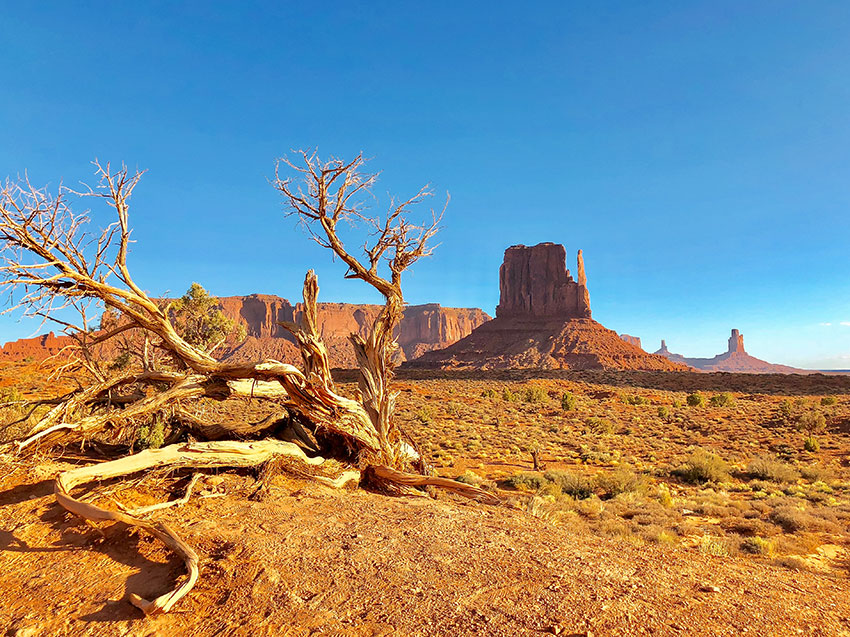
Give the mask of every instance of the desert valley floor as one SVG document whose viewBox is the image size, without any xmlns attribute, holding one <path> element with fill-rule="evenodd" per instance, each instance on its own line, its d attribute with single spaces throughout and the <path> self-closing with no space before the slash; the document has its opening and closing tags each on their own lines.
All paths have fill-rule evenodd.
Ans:
<svg viewBox="0 0 850 637">
<path fill-rule="evenodd" d="M 188 503 L 154 514 L 180 532 L 201 555 L 201 580 L 170 614 L 147 618 L 127 602 L 128 593 L 158 594 L 183 574 L 182 563 L 149 535 L 117 525 L 93 529 L 63 511 L 52 499 L 52 480 L 60 469 L 97 459 L 69 448 L 61 461 L 6 459 L 0 467 L 0 623 L 13 635 L 632 635 L 850 635 L 850 465 L 850 377 L 638 372 L 402 372 L 397 379 L 400 422 L 440 474 L 480 485 L 502 497 L 503 506 L 488 506 L 437 493 L 436 499 L 391 497 L 359 490 L 335 490 L 285 474 L 258 476 L 253 472 L 206 473 Z M 175 473 L 100 486 L 100 501 L 136 506 L 179 497 L 191 474 Z M 47 380 L 34 364 L 8 363 L 0 372 L 4 396 L 46 396 Z M 229 401 L 227 417 L 255 419 L 271 410 L 262 400 Z M 340 373 L 342 392 L 353 391 L 352 374 Z"/>
</svg>

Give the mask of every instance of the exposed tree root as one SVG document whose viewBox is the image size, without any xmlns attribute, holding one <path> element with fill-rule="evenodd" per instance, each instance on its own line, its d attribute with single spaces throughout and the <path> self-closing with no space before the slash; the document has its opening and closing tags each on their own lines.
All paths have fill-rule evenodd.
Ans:
<svg viewBox="0 0 850 637">
<path fill-rule="evenodd" d="M 166 524 L 146 521 L 127 513 L 109 510 L 71 497 L 73 487 L 94 481 L 104 480 L 164 467 L 181 468 L 247 467 L 260 465 L 277 456 L 286 456 L 315 469 L 324 463 L 324 459 L 307 457 L 297 445 L 288 442 L 271 440 L 245 442 L 230 441 L 178 444 L 158 449 L 152 449 L 112 461 L 73 469 L 62 473 L 55 479 L 54 492 L 57 501 L 62 507 L 88 521 L 117 521 L 144 529 L 156 537 L 183 559 L 189 576 L 182 584 L 152 600 L 146 600 L 135 594 L 130 595 L 131 603 L 148 614 L 166 612 L 193 588 L 199 576 L 198 557 L 194 550 L 187 544 Z M 352 478 L 344 474 L 337 478 L 341 486 Z M 326 483 L 337 486 L 332 480 Z"/>
<path fill-rule="evenodd" d="M 202 474 L 195 472 L 187 486 L 184 495 L 180 498 L 151 505 L 133 508 L 125 511 L 128 515 L 137 516 L 146 515 L 153 512 L 164 509 L 185 504 L 189 501 L 192 491 Z M 125 509 L 122 505 L 118 504 L 120 508 Z"/>
<path fill-rule="evenodd" d="M 392 486 L 417 487 L 430 485 L 445 489 L 466 497 L 490 504 L 500 504 L 501 500 L 496 496 L 480 488 L 453 480 L 435 476 L 427 476 L 403 472 L 381 465 L 368 467 L 369 476 L 377 479 L 378 484 L 387 483 Z"/>
</svg>

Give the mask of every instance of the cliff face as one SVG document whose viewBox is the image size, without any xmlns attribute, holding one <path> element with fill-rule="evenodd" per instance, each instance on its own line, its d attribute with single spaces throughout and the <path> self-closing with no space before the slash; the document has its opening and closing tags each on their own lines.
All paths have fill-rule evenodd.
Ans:
<svg viewBox="0 0 850 637">
<path fill-rule="evenodd" d="M 589 294 L 587 288 L 582 254 L 580 250 L 577 259 L 577 270 L 579 281 L 575 281 L 565 266 L 566 254 L 564 246 L 552 243 L 543 243 L 530 247 L 519 245 L 510 247 L 506 250 L 500 272 L 500 302 L 496 310 L 496 317 L 507 318 L 530 317 L 535 319 L 546 318 L 591 318 Z"/>
<path fill-rule="evenodd" d="M 223 297 L 219 299 L 222 313 L 244 327 L 247 337 L 240 343 L 231 342 L 214 353 L 222 359 L 241 361 L 251 361 L 269 358 L 300 365 L 300 353 L 289 333 L 278 324 L 282 321 L 299 321 L 303 312 L 301 304 L 293 305 L 286 299 L 274 295 L 255 294 L 247 296 Z M 438 303 L 406 307 L 398 335 L 401 361 L 431 350 L 445 347 L 469 334 L 472 330 L 491 318 L 478 308 L 443 308 Z M 382 306 L 336 303 L 318 303 L 318 327 L 330 354 L 332 367 L 356 367 L 356 362 L 348 337 L 354 332 L 365 336 Z M 55 354 L 71 342 L 68 337 L 51 334 L 7 343 L 0 351 L 0 358 L 19 360 L 29 357 L 40 360 Z"/>
<path fill-rule="evenodd" d="M 563 246 L 544 242 L 534 247 L 516 246 L 508 248 L 500 272 L 500 300 L 496 318 L 474 329 L 471 334 L 445 349 L 429 352 L 406 364 L 413 367 L 475 369 L 539 368 L 548 369 L 627 369 L 666 370 L 687 369 L 660 356 L 648 354 L 631 342 L 626 341 L 590 318 L 590 304 L 582 255 L 579 250 L 577 269 L 579 281 L 574 281 L 565 266 L 566 252 Z"/>
<path fill-rule="evenodd" d="M 639 337 L 632 336 L 627 334 L 621 334 L 620 337 L 623 341 L 631 344 L 639 348 L 642 348 L 641 341 Z"/>
<path fill-rule="evenodd" d="M 29 358 L 36 360 L 43 360 L 58 353 L 65 347 L 73 343 L 69 337 L 63 335 L 57 336 L 51 331 L 47 334 L 6 343 L 0 352 L 0 358 L 19 361 Z"/>
<path fill-rule="evenodd" d="M 665 341 L 661 340 L 661 348 L 655 353 L 675 362 L 680 362 L 702 371 L 711 372 L 764 373 L 811 373 L 810 371 L 777 364 L 773 364 L 749 355 L 744 348 L 743 336 L 737 329 L 733 329 L 729 338 L 727 351 L 712 358 L 693 358 L 671 353 L 668 349 Z"/>
</svg>

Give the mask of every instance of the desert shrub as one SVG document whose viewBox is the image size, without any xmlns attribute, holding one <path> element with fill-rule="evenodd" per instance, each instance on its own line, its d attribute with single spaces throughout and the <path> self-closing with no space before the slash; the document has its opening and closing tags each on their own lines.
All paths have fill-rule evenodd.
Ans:
<svg viewBox="0 0 850 637">
<path fill-rule="evenodd" d="M 623 401 L 627 404 L 636 405 L 642 405 L 651 403 L 648 399 L 640 395 L 627 395 L 623 397 Z"/>
<path fill-rule="evenodd" d="M 823 396 L 820 402 L 822 406 L 831 406 L 836 404 L 838 399 L 834 396 Z"/>
<path fill-rule="evenodd" d="M 508 388 L 504 388 L 502 394 L 502 400 L 506 402 L 519 402 L 519 396 L 517 393 L 513 392 Z"/>
<path fill-rule="evenodd" d="M 562 395 L 561 400 L 561 406 L 563 411 L 571 411 L 576 409 L 577 405 L 577 399 L 575 395 L 568 391 Z"/>
<path fill-rule="evenodd" d="M 681 466 L 675 469 L 672 473 L 687 482 L 695 483 L 710 482 L 721 482 L 729 479 L 729 465 L 721 458 L 715 454 L 701 448 L 695 450 Z"/>
<path fill-rule="evenodd" d="M 419 409 L 415 415 L 415 419 L 422 424 L 431 424 L 433 416 L 431 412 L 428 408 L 423 406 Z"/>
<path fill-rule="evenodd" d="M 819 433 L 825 430 L 826 426 L 826 420 L 824 414 L 819 410 L 816 409 L 805 412 L 800 419 L 799 424 L 799 428 L 807 433 L 811 436 L 816 433 Z"/>
<path fill-rule="evenodd" d="M 728 392 L 723 392 L 715 395 L 710 398 L 710 405 L 716 407 L 732 407 L 736 404 L 736 400 L 732 394 Z"/>
<path fill-rule="evenodd" d="M 524 393 L 524 401 L 528 403 L 541 403 L 548 400 L 548 393 L 541 387 L 537 386 L 533 386 L 526 389 Z"/>
<path fill-rule="evenodd" d="M 741 549 L 747 553 L 768 556 L 774 555 L 775 547 L 772 541 L 761 537 L 755 536 L 746 538 L 741 543 Z"/>
<path fill-rule="evenodd" d="M 608 497 L 613 497 L 622 493 L 627 493 L 645 491 L 647 484 L 647 480 L 645 476 L 635 473 L 632 468 L 626 465 L 622 465 L 614 471 L 602 473 L 598 474 L 594 480 L 596 487 Z"/>
<path fill-rule="evenodd" d="M 569 471 L 561 470 L 549 470 L 544 475 L 545 479 L 559 486 L 562 493 L 577 499 L 583 499 L 593 495 L 593 486 L 590 480 L 584 476 Z"/>
<path fill-rule="evenodd" d="M 688 405 L 693 407 L 705 405 L 705 398 L 700 392 L 696 392 L 688 395 L 686 400 Z"/>
<path fill-rule="evenodd" d="M 778 409 L 781 418 L 786 421 L 790 420 L 793 415 L 794 411 L 793 404 L 791 400 L 786 398 L 780 402 Z"/>
<path fill-rule="evenodd" d="M 787 483 L 796 481 L 800 476 L 799 472 L 792 466 L 786 463 L 767 457 L 759 457 L 749 462 L 746 471 L 748 475 L 752 478 L 782 483 Z"/>
<path fill-rule="evenodd" d="M 675 408 L 681 408 L 683 405 L 682 401 L 677 399 L 672 401 L 672 406 Z"/>
<path fill-rule="evenodd" d="M 505 480 L 507 485 L 516 489 L 526 491 L 537 491 L 546 485 L 547 481 L 544 476 L 538 473 L 528 472 L 523 472 L 509 477 Z"/>
<path fill-rule="evenodd" d="M 672 532 L 658 525 L 650 525 L 640 529 L 639 534 L 646 541 L 664 545 L 673 545 L 678 544 L 678 537 Z"/>
<path fill-rule="evenodd" d="M 118 371 L 126 370 L 130 366 L 131 360 L 131 356 L 130 352 L 125 350 L 120 353 L 114 358 L 109 366 L 109 370 Z"/>
<path fill-rule="evenodd" d="M 818 452 L 820 449 L 820 444 L 817 439 L 810 435 L 804 439 L 804 449 L 809 452 Z"/>
<path fill-rule="evenodd" d="M 820 465 L 804 465 L 800 467 L 800 473 L 804 479 L 810 482 L 825 482 L 834 479 L 834 474 L 827 468 Z"/>
<path fill-rule="evenodd" d="M 731 541 L 727 538 L 712 536 L 703 536 L 700 541 L 699 547 L 699 551 L 704 554 L 718 556 L 727 556 L 734 555 L 735 552 L 731 545 Z"/>
<path fill-rule="evenodd" d="M 783 528 L 784 531 L 791 533 L 808 530 L 816 525 L 816 520 L 808 513 L 797 508 L 789 506 L 783 506 L 773 510 L 770 516 L 771 521 Z"/>
<path fill-rule="evenodd" d="M 461 415 L 459 403 L 451 402 L 446 405 L 447 412 L 455 419 Z"/>
<path fill-rule="evenodd" d="M 0 406 L 14 406 L 18 405 L 24 401 L 23 395 L 20 392 L 16 387 L 4 387 L 0 389 Z"/>
<path fill-rule="evenodd" d="M 598 417 L 589 417 L 585 423 L 589 432 L 598 435 L 613 433 L 614 428 L 613 424 L 609 421 Z"/>
<path fill-rule="evenodd" d="M 219 308 L 219 300 L 211 295 L 198 283 L 192 283 L 186 293 L 169 306 L 169 313 L 176 330 L 189 344 L 200 348 L 206 351 L 211 351 L 221 344 L 229 336 L 233 335 L 237 341 L 243 341 L 246 335 L 245 327 L 228 318 Z"/>
<path fill-rule="evenodd" d="M 776 557 L 772 562 L 773 565 L 797 571 L 807 570 L 806 564 L 798 558 L 787 556 Z"/>
<path fill-rule="evenodd" d="M 483 390 L 481 396 L 483 398 L 488 398 L 492 399 L 497 397 L 497 393 L 494 389 L 490 388 L 486 388 L 488 389 Z"/>
<path fill-rule="evenodd" d="M 141 448 L 159 449 L 163 444 L 165 439 L 165 432 L 164 421 L 159 417 L 155 416 L 152 422 L 141 425 L 138 430 L 138 442 Z"/>
<path fill-rule="evenodd" d="M 484 482 L 484 479 L 473 472 L 468 470 L 461 475 L 455 478 L 456 481 L 474 486 L 478 486 Z"/>
<path fill-rule="evenodd" d="M 585 462 L 596 464 L 610 464 L 619 460 L 621 455 L 619 451 L 608 449 L 604 444 L 594 444 L 589 446 L 585 445 L 580 445 L 580 458 Z"/>
<path fill-rule="evenodd" d="M 668 407 L 664 406 L 659 406 L 658 409 L 658 416 L 663 419 L 668 419 L 670 415 L 670 411 Z"/>
</svg>

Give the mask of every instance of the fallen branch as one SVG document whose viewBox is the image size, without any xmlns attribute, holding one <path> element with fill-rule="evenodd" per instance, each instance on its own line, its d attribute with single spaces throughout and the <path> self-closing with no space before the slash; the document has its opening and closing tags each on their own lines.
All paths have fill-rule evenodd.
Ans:
<svg viewBox="0 0 850 637">
<path fill-rule="evenodd" d="M 155 511 L 185 504 L 189 501 L 193 489 L 195 485 L 200 478 L 202 474 L 196 472 L 192 477 L 187 487 L 183 497 L 173 500 L 126 510 L 125 511 L 128 515 L 137 516 L 145 515 Z M 119 504 L 119 508 L 125 508 Z"/>
<path fill-rule="evenodd" d="M 156 537 L 182 558 L 189 576 L 182 584 L 152 600 L 147 600 L 135 594 L 130 595 L 131 603 L 148 614 L 166 612 L 193 588 L 199 576 L 198 555 L 168 525 L 158 522 L 148 522 L 130 514 L 106 509 L 70 496 L 75 486 L 95 481 L 105 480 L 163 467 L 180 468 L 252 467 L 262 464 L 277 456 L 287 456 L 312 467 L 320 467 L 325 461 L 321 457 L 310 458 L 295 444 L 281 441 L 264 440 L 247 442 L 226 441 L 180 444 L 145 451 L 113 461 L 73 469 L 59 474 L 54 485 L 54 492 L 57 502 L 68 511 L 88 521 L 116 521 L 144 529 Z"/>
<path fill-rule="evenodd" d="M 448 490 L 468 498 L 474 499 L 489 504 L 500 504 L 501 500 L 496 496 L 480 488 L 446 478 L 413 474 L 400 471 L 381 465 L 369 466 L 369 472 L 381 482 L 408 487 L 434 486 Z"/>
</svg>

